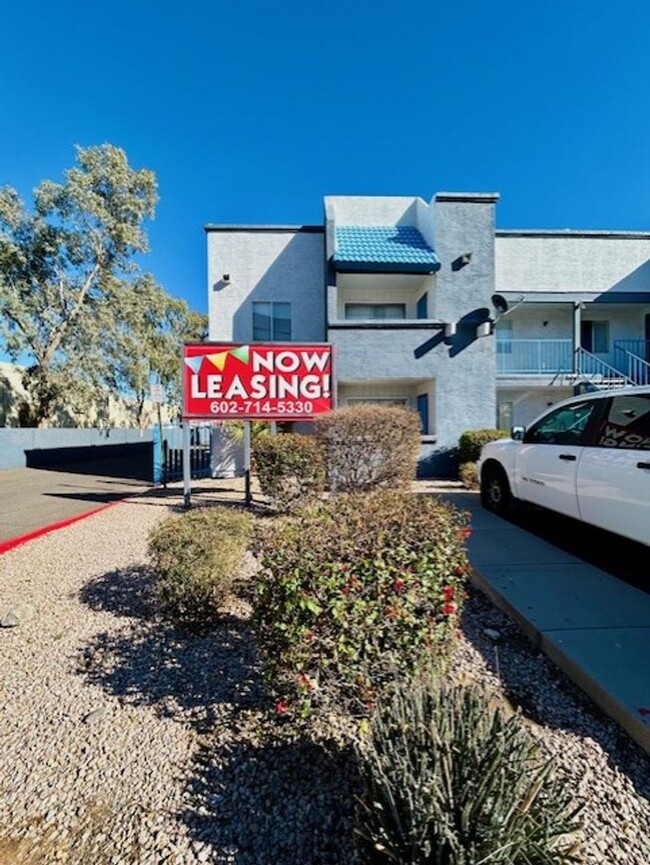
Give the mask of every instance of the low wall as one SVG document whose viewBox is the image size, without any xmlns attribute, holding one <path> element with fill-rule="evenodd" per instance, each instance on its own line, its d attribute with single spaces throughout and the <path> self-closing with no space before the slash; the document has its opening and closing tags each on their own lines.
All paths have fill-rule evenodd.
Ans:
<svg viewBox="0 0 650 865">
<path fill-rule="evenodd" d="M 417 477 L 422 479 L 435 478 L 455 478 L 458 470 L 458 462 L 457 449 L 451 449 L 436 444 L 435 439 L 423 439 L 421 446 L 417 469 Z"/>
<path fill-rule="evenodd" d="M 43 466 L 94 459 L 99 453 L 97 449 L 102 448 L 101 456 L 109 457 L 119 455 L 119 449 L 127 445 L 146 445 L 153 441 L 152 429 L 145 430 L 124 428 L 108 429 L 84 429 L 68 428 L 46 429 L 0 428 L 0 470 L 18 468 Z"/>
</svg>

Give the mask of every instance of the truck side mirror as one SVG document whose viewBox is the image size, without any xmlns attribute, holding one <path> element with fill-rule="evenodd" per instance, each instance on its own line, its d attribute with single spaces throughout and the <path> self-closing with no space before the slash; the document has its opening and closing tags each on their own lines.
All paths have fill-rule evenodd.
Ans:
<svg viewBox="0 0 650 865">
<path fill-rule="evenodd" d="M 525 432 L 525 427 L 521 426 L 513 426 L 511 432 L 511 438 L 516 441 L 523 441 L 524 436 Z"/>
</svg>

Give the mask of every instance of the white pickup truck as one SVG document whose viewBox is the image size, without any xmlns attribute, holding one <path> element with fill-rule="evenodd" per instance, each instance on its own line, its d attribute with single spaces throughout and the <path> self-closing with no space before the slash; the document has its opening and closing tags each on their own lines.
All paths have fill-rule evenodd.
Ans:
<svg viewBox="0 0 650 865">
<path fill-rule="evenodd" d="M 596 392 L 574 397 L 556 405 L 528 427 L 513 427 L 512 439 L 504 439 L 484 445 L 478 467 L 483 507 L 496 513 L 506 513 L 520 501 L 533 503 L 594 525 L 650 546 L 650 387 L 644 387 Z"/>
</svg>

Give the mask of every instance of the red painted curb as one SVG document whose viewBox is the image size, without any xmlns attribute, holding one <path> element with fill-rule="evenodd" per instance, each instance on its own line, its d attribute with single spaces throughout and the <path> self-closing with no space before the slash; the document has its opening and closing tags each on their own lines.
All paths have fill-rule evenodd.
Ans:
<svg viewBox="0 0 650 865">
<path fill-rule="evenodd" d="M 0 555 L 9 551 L 30 541 L 60 529 L 91 516 L 127 500 L 133 496 L 129 495 L 122 498 L 105 504 L 90 511 L 84 512 L 58 522 L 43 527 L 26 534 L 4 541 L 0 541 Z"/>
</svg>

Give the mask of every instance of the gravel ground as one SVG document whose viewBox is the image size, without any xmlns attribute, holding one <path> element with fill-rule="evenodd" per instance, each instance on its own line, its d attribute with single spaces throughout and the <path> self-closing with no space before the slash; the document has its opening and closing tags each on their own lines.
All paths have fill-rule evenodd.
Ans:
<svg viewBox="0 0 650 865">
<path fill-rule="evenodd" d="M 250 865 L 354 865 L 349 766 L 331 743 L 284 743 L 273 736 L 275 719 L 261 690 L 258 662 L 247 624 L 249 611 L 244 602 L 234 602 L 217 629 L 205 636 L 188 636 L 155 619 L 151 601 L 151 576 L 146 565 L 146 538 L 152 526 L 169 512 L 173 499 L 151 494 L 122 504 L 0 557 L 0 613 L 19 602 L 31 617 L 16 628 L 0 629 L 0 864 L 138 865 L 220 863 Z M 567 772 L 576 799 L 585 802 L 586 864 L 647 865 L 650 860 L 650 767 L 647 756 L 603 716 L 478 593 L 469 600 L 454 666 L 459 676 L 492 683 L 514 704 L 521 704 L 532 730 Z M 486 627 L 500 632 L 496 642 L 483 634 Z"/>
</svg>

